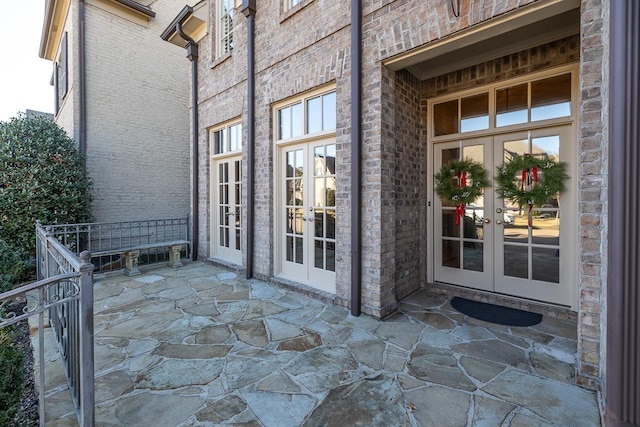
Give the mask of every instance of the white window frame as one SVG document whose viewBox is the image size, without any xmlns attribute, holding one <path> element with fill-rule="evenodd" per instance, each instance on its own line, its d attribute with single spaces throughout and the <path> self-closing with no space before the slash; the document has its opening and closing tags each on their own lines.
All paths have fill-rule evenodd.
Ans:
<svg viewBox="0 0 640 427">
<path fill-rule="evenodd" d="M 290 9 L 295 6 L 296 6 L 304 1 L 305 0 L 284 0 L 284 9 L 285 11 Z"/>
<path fill-rule="evenodd" d="M 572 63 L 543 71 L 526 74 L 520 77 L 502 81 L 429 99 L 428 104 L 428 138 L 433 143 L 441 142 L 463 138 L 472 138 L 478 136 L 493 135 L 499 133 L 508 133 L 527 128 L 534 128 L 561 124 L 576 121 L 579 107 L 578 102 L 578 89 L 579 78 L 578 67 L 576 63 Z M 496 126 L 496 114 L 495 95 L 497 90 L 520 84 L 528 84 L 528 103 L 530 104 L 531 96 L 530 91 L 531 83 L 565 74 L 571 74 L 571 115 L 536 121 L 527 120 L 526 122 L 502 126 Z M 487 92 L 489 96 L 489 127 L 484 129 L 466 132 L 461 132 L 435 136 L 434 117 L 434 105 L 449 101 L 458 100 Z M 458 119 L 460 116 L 460 101 L 458 107 Z M 528 105 L 528 115 L 532 106 Z"/>
<path fill-rule="evenodd" d="M 273 137 L 276 145 L 299 142 L 301 141 L 327 137 L 336 135 L 336 128 L 326 129 L 312 133 L 308 133 L 307 106 L 307 101 L 322 96 L 336 93 L 335 85 L 331 85 L 320 88 L 281 102 L 274 104 L 273 109 Z M 279 112 L 282 110 L 300 103 L 302 106 L 302 134 L 293 137 L 281 138 L 280 129 Z M 337 122 L 337 104 L 335 111 Z"/>
<path fill-rule="evenodd" d="M 566 125 L 572 125 L 574 139 L 578 133 L 577 127 L 579 107 L 578 103 L 579 95 L 579 65 L 576 62 L 538 72 L 528 73 L 516 78 L 506 79 L 502 81 L 436 97 L 427 100 L 427 165 L 433 165 L 433 146 L 437 143 L 478 138 L 486 136 L 492 137 L 503 134 L 508 134 L 521 131 Z M 495 90 L 523 83 L 528 83 L 568 73 L 571 73 L 571 115 L 567 116 L 500 127 L 495 126 L 496 111 L 495 106 Z M 435 104 L 479 94 L 489 91 L 489 128 L 470 132 L 434 136 L 434 120 L 433 113 Z M 435 251 L 433 244 L 428 244 L 426 253 L 427 259 L 427 269 L 426 282 L 434 283 Z M 434 218 L 434 179 L 432 174 L 427 174 L 428 199 L 427 217 Z M 427 222 L 427 236 L 435 236 L 433 220 Z M 577 154 L 578 150 L 576 145 L 571 156 L 573 165 L 578 163 Z M 572 310 L 577 302 L 577 288 L 573 287 Z M 570 201 L 574 207 L 573 211 L 577 211 L 577 196 L 573 195 Z M 578 249 L 575 242 L 567 249 L 578 255 Z M 577 172 L 574 165 L 568 173 L 577 180 Z M 574 234 L 578 236 L 577 224 L 574 224 Z M 573 271 L 574 278 L 578 272 Z"/>
<path fill-rule="evenodd" d="M 210 159 L 210 209 L 210 238 L 211 256 L 233 263 L 240 265 L 242 264 L 242 254 L 244 251 L 245 240 L 242 240 L 241 249 L 234 254 L 232 250 L 226 249 L 224 253 L 220 251 L 218 246 L 219 242 L 218 231 L 219 217 L 218 188 L 219 182 L 214 179 L 217 175 L 217 166 L 219 162 L 241 160 L 241 168 L 244 168 L 242 156 L 243 146 L 243 132 L 241 118 L 235 118 L 209 129 L 208 133 L 209 137 Z M 223 138 L 223 148 L 221 152 L 215 153 L 216 133 L 222 132 Z M 237 132 L 238 144 L 232 147 L 231 143 L 230 132 Z M 239 203 L 241 213 L 244 210 L 243 195 Z M 240 227 L 244 235 L 244 221 Z M 242 185 L 244 188 L 244 181 Z"/>
<path fill-rule="evenodd" d="M 217 126 L 209 130 L 209 137 L 211 158 L 214 158 L 237 154 L 242 152 L 243 142 L 242 132 L 243 132 L 241 120 L 237 119 L 234 119 Z M 216 135 L 218 132 L 222 132 L 223 138 L 223 146 L 221 151 L 217 153 L 215 145 L 216 139 Z M 231 132 L 235 133 L 238 143 L 237 145 L 231 145 Z"/>
<path fill-rule="evenodd" d="M 221 57 L 230 53 L 233 49 L 233 24 L 235 9 L 237 5 L 237 0 L 216 0 L 216 33 L 217 39 L 216 43 L 217 49 L 217 53 L 216 57 Z M 225 4 L 231 8 L 227 11 L 224 10 Z M 231 25 L 225 25 L 224 23 L 228 19 Z"/>
<path fill-rule="evenodd" d="M 280 207 L 284 201 L 285 193 L 283 186 L 281 173 L 283 168 L 282 151 L 287 146 L 323 140 L 331 140 L 335 141 L 338 118 L 337 95 L 335 84 L 330 84 L 277 103 L 272 106 L 273 127 L 272 131 L 274 158 L 273 188 L 274 192 L 274 206 Z M 336 127 L 312 133 L 308 133 L 307 104 L 308 100 L 332 93 L 336 95 L 335 111 L 336 121 Z M 337 265 L 332 283 L 322 283 L 311 277 L 307 280 L 297 277 L 288 277 L 283 272 L 283 259 L 285 255 L 281 237 L 284 230 L 281 219 L 275 213 L 273 217 L 274 249 L 274 275 L 305 284 L 330 293 L 335 293 L 335 276 L 337 272 Z M 280 138 L 279 112 L 283 109 L 299 103 L 302 103 L 302 131 L 301 135 L 289 138 Z M 336 248 L 339 239 L 336 231 Z M 273 212 L 277 212 L 278 208 Z"/>
</svg>

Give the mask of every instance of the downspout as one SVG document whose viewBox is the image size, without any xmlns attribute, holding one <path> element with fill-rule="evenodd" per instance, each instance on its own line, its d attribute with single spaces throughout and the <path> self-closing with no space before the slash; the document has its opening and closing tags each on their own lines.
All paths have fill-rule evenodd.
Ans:
<svg viewBox="0 0 640 427">
<path fill-rule="evenodd" d="M 362 121 L 361 94 L 362 90 L 361 73 L 362 69 L 361 16 L 362 7 L 361 0 L 351 0 L 351 136 L 351 247 L 351 314 L 358 317 L 361 313 L 361 283 L 362 279 L 361 270 L 361 158 L 361 137 Z"/>
<path fill-rule="evenodd" d="M 246 267 L 246 278 L 249 279 L 253 277 L 254 241 L 254 216 L 255 212 L 254 195 L 254 181 L 255 157 L 254 153 L 255 141 L 255 24 L 256 0 L 243 0 L 242 7 L 242 12 L 247 18 L 247 108 L 247 188 L 246 192 L 247 198 L 247 223 L 246 227 L 247 231 L 247 237 L 246 252 L 247 256 Z"/>
<path fill-rule="evenodd" d="M 198 85 L 198 44 L 182 30 L 182 24 L 178 22 L 175 28 L 177 33 L 183 40 L 187 41 L 186 50 L 187 48 L 187 58 L 191 61 L 192 69 L 192 78 L 191 97 L 192 103 L 191 107 L 192 111 L 192 174 L 191 197 L 192 202 L 191 223 L 191 258 L 193 261 L 197 260 L 198 254 L 198 232 L 199 226 L 198 222 L 199 216 L 199 210 L 198 206 L 199 200 L 198 196 L 199 192 L 198 181 L 198 158 L 199 154 L 198 145 Z"/>
<path fill-rule="evenodd" d="M 605 390 L 604 424 L 610 427 L 623 427 L 640 426 L 640 360 L 637 353 L 640 348 L 640 270 L 637 263 L 640 258 L 640 228 L 637 221 L 637 216 L 640 209 L 640 150 L 637 143 L 640 138 L 640 125 L 637 120 L 640 113 L 640 86 L 637 79 L 640 74 L 640 3 L 636 0 L 618 0 L 610 2 L 609 63 L 609 90 L 608 203 L 608 253 L 606 301 L 606 353 L 604 374 L 600 373 Z"/>
<path fill-rule="evenodd" d="M 79 0 L 78 23 L 79 33 L 78 37 L 79 51 L 78 65 L 79 71 L 79 79 L 78 86 L 79 92 L 79 109 L 78 116 L 79 128 L 78 145 L 79 151 L 83 158 L 86 168 L 86 157 L 87 153 L 86 138 L 86 98 L 85 47 L 85 0 Z"/>
</svg>

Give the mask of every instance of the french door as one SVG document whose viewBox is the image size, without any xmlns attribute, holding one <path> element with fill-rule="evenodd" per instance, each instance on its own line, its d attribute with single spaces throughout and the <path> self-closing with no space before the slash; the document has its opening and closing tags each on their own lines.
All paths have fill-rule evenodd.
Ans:
<svg viewBox="0 0 640 427">
<path fill-rule="evenodd" d="M 217 159 L 212 162 L 214 181 L 212 187 L 213 192 L 212 197 L 214 211 L 212 229 L 213 254 L 217 258 L 238 264 L 242 264 L 242 218 L 241 214 L 242 202 L 242 164 L 241 155 Z"/>
<path fill-rule="evenodd" d="M 565 182 L 566 190 L 560 194 L 553 194 L 541 205 L 532 207 L 515 205 L 498 197 L 493 180 L 497 168 L 517 156 L 529 155 L 545 159 L 567 162 L 569 175 L 573 176 L 571 126 L 561 126 L 434 144 L 434 170 L 440 170 L 442 165 L 453 159 L 470 159 L 484 166 L 492 182 L 481 197 L 465 207 L 464 216 L 456 223 L 456 207 L 434 195 L 434 280 L 530 299 L 571 306 L 574 299 L 576 228 L 572 212 L 576 212 L 572 177 Z"/>
<path fill-rule="evenodd" d="M 335 293 L 336 206 L 335 202 L 336 180 L 336 149 L 335 140 L 332 139 L 288 146 L 280 149 L 280 171 L 279 175 L 280 198 L 277 214 L 280 254 L 280 276 L 301 282 L 324 291 Z"/>
</svg>

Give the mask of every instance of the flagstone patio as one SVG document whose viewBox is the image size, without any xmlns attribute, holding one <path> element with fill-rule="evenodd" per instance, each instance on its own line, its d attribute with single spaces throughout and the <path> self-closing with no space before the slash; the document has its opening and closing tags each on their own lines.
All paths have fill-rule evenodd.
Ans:
<svg viewBox="0 0 640 427">
<path fill-rule="evenodd" d="M 600 418 L 596 394 L 575 386 L 573 364 L 576 351 L 576 324 L 546 316 L 541 324 L 527 328 L 512 328 L 473 320 L 451 309 L 447 298 L 418 291 L 401 302 L 398 313 L 382 322 L 366 316 L 354 317 L 344 308 L 330 305 L 259 280 L 246 280 L 234 273 L 200 262 L 192 262 L 179 269 L 164 267 L 146 270 L 141 276 L 112 275 L 95 281 L 95 308 L 96 425 L 103 426 L 384 426 L 600 426 Z M 54 346 L 47 344 L 47 426 L 77 425 Z"/>
</svg>

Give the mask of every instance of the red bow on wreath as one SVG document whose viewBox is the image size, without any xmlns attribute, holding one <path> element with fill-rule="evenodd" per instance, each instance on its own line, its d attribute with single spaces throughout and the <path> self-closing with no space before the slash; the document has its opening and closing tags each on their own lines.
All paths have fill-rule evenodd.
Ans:
<svg viewBox="0 0 640 427">
<path fill-rule="evenodd" d="M 456 205 L 456 216 L 455 223 L 457 227 L 460 223 L 460 219 L 465 215 L 465 203 L 460 204 Z M 461 172 L 457 173 L 458 183 L 458 188 L 466 188 L 467 176 L 466 170 Z"/>
<path fill-rule="evenodd" d="M 534 166 L 530 168 L 524 169 L 522 170 L 522 174 L 521 191 L 524 191 L 525 183 L 529 186 L 538 181 L 538 168 Z M 529 203 L 528 216 L 528 225 L 530 229 L 532 226 L 532 219 L 531 212 L 534 204 Z"/>
</svg>

